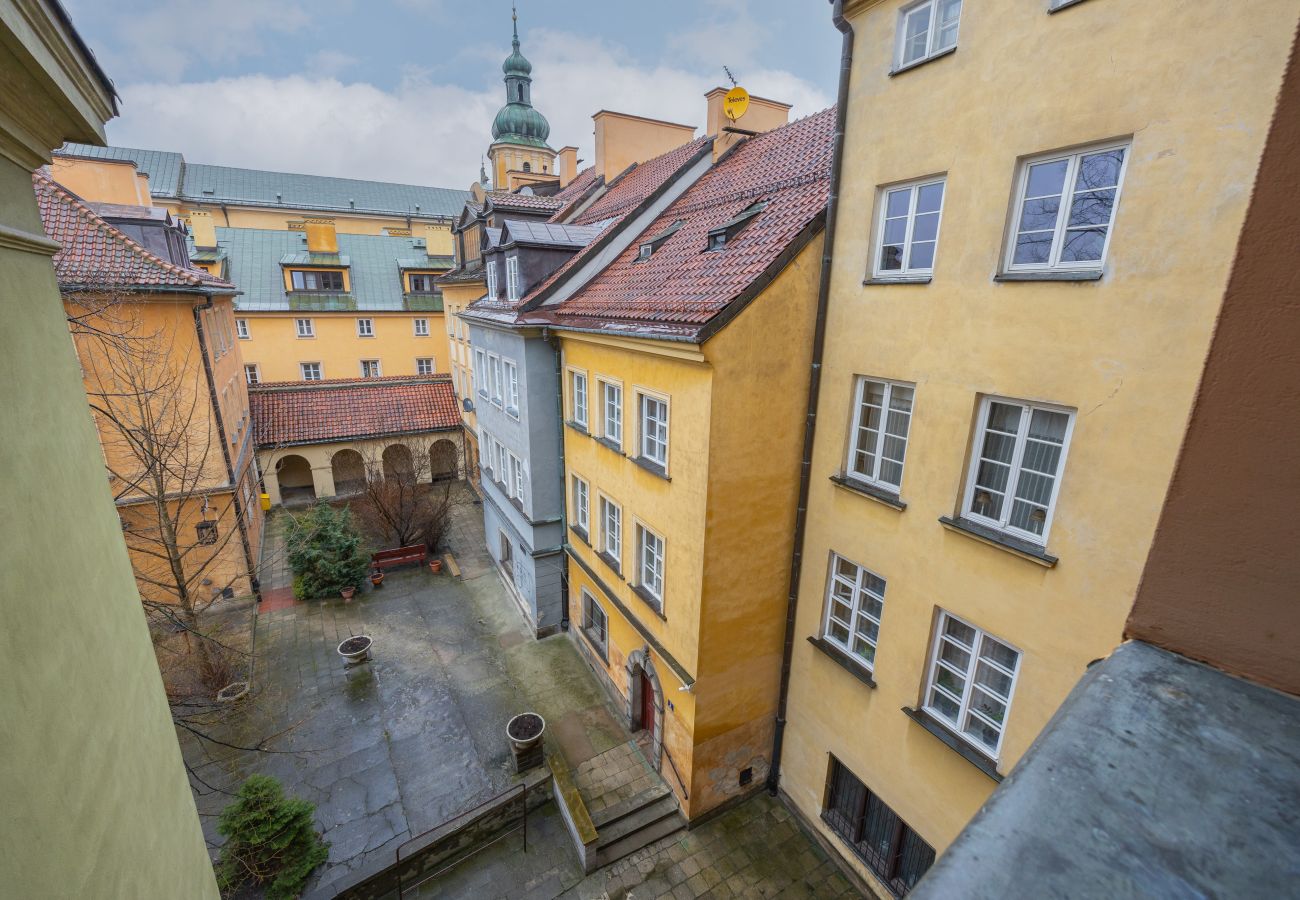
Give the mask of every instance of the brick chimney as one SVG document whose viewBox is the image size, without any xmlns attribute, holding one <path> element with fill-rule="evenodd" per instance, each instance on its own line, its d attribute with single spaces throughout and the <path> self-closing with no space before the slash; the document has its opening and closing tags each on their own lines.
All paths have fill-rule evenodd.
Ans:
<svg viewBox="0 0 1300 900">
<path fill-rule="evenodd" d="M 308 249 L 309 253 L 319 253 L 338 254 L 338 246 L 334 219 L 316 218 L 306 218 L 305 223 L 305 229 Z"/>
<path fill-rule="evenodd" d="M 593 115 L 595 126 L 595 171 L 609 183 L 632 164 L 646 161 L 691 141 L 694 137 L 695 127 L 623 113 L 602 110 Z"/>
<path fill-rule="evenodd" d="M 750 100 L 746 113 L 733 123 L 723 112 L 723 99 L 729 89 L 717 86 L 707 93 L 706 134 L 716 136 L 713 153 L 715 160 L 729 148 L 744 139 L 747 135 L 723 130 L 729 126 L 749 132 L 760 133 L 775 129 L 788 123 L 791 105 L 777 101 L 750 95 Z"/>
<path fill-rule="evenodd" d="M 565 146 L 558 151 L 557 164 L 557 170 L 561 189 L 567 186 L 577 175 L 577 147 Z"/>
</svg>

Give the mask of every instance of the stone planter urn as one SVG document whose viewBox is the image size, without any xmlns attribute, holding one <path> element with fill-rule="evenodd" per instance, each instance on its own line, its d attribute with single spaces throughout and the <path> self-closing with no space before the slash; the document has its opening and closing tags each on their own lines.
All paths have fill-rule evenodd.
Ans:
<svg viewBox="0 0 1300 900">
<path fill-rule="evenodd" d="M 369 652 L 373 643 L 371 637 L 363 635 L 348 638 L 338 645 L 337 652 L 344 657 L 348 664 L 355 665 L 369 658 Z"/>
<path fill-rule="evenodd" d="M 219 703 L 233 703 L 241 700 L 248 695 L 251 685 L 247 682 L 235 682 L 224 687 L 217 693 L 216 698 Z"/>
<path fill-rule="evenodd" d="M 537 713 L 523 713 L 512 718 L 507 725 L 507 735 L 516 753 L 524 753 L 538 745 L 542 739 L 546 721 Z"/>
</svg>

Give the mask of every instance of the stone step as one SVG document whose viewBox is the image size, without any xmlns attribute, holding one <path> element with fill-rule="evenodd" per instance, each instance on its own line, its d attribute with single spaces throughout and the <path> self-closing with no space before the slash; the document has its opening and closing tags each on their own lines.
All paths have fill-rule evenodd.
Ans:
<svg viewBox="0 0 1300 900">
<path fill-rule="evenodd" d="M 598 848 L 610 845 L 640 830 L 648 827 L 667 817 L 678 814 L 678 807 L 673 797 L 661 797 L 660 798 L 630 813 L 604 825 L 597 825 Z"/>
<path fill-rule="evenodd" d="M 619 820 L 640 810 L 671 794 L 670 788 L 662 783 L 650 789 L 591 814 L 592 820 L 598 831 L 606 828 Z"/>
<path fill-rule="evenodd" d="M 597 867 L 603 867 L 624 858 L 653 843 L 684 829 L 686 825 L 684 818 L 677 812 L 674 804 L 674 808 L 671 814 L 635 831 L 605 846 L 598 845 L 596 856 Z"/>
</svg>

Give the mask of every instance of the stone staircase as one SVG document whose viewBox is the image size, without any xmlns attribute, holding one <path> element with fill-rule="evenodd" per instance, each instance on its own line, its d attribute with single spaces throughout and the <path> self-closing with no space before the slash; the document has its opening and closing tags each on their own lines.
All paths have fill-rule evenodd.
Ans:
<svg viewBox="0 0 1300 900">
<path fill-rule="evenodd" d="M 597 833 L 595 848 L 595 864 L 600 867 L 610 864 L 686 827 L 672 791 L 645 759 L 635 741 L 628 741 L 582 763 L 575 774 L 575 781 Z"/>
</svg>

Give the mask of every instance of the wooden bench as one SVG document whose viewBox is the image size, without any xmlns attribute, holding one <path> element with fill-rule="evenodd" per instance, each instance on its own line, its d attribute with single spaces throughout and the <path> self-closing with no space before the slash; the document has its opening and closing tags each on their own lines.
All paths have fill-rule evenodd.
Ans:
<svg viewBox="0 0 1300 900">
<path fill-rule="evenodd" d="M 372 566 L 377 569 L 385 569 L 391 567 L 410 563 L 423 564 L 427 556 L 427 550 L 423 543 L 376 552 L 371 557 Z"/>
</svg>

